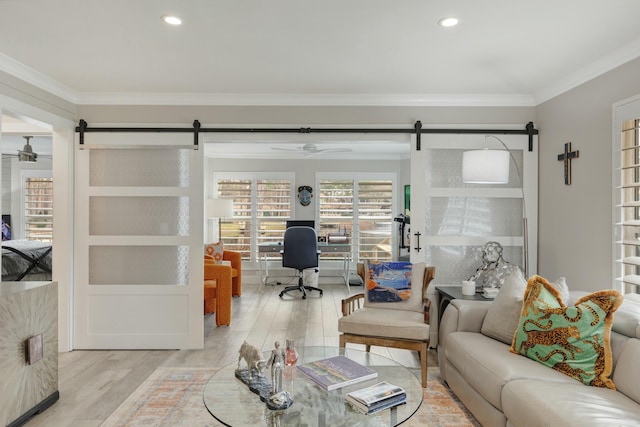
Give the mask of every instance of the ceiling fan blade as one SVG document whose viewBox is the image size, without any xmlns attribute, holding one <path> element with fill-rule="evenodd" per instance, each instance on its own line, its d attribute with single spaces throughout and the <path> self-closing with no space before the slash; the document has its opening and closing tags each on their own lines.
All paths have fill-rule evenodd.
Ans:
<svg viewBox="0 0 640 427">
<path fill-rule="evenodd" d="M 350 152 L 353 150 L 350 148 L 331 148 L 327 149 L 322 149 L 317 151 L 320 152 L 328 152 L 326 153 L 335 152 Z"/>
<path fill-rule="evenodd" d="M 305 158 L 308 157 L 325 153 L 346 152 L 350 152 L 353 150 L 350 148 L 333 148 L 319 149 L 316 145 L 311 143 L 308 143 L 303 146 L 299 146 L 295 148 L 271 147 L 272 150 L 295 152 L 303 154 Z"/>
<path fill-rule="evenodd" d="M 272 150 L 284 151 L 295 152 L 301 152 L 303 151 L 301 147 L 297 148 L 289 148 L 275 147 L 271 147 Z"/>
</svg>

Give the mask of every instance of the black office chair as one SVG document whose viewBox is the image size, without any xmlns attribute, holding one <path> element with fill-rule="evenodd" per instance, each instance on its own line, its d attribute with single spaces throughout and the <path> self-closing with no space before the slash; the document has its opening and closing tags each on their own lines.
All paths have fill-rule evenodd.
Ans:
<svg viewBox="0 0 640 427">
<path fill-rule="evenodd" d="M 299 276 L 298 286 L 290 286 L 281 291 L 279 295 L 281 297 L 287 292 L 296 290 L 302 292 L 302 299 L 306 299 L 307 295 L 307 290 L 311 291 L 314 290 L 319 291 L 321 297 L 323 293 L 322 289 L 310 286 L 305 286 L 303 282 L 303 270 L 318 267 L 318 260 L 320 252 L 318 249 L 316 232 L 314 228 L 299 226 L 294 226 L 286 229 L 284 236 L 282 255 L 282 266 L 297 269 Z"/>
</svg>

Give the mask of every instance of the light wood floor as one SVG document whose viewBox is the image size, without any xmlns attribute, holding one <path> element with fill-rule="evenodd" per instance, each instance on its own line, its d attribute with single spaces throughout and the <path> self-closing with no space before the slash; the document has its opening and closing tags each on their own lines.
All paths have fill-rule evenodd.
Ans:
<svg viewBox="0 0 640 427">
<path fill-rule="evenodd" d="M 294 338 L 297 346 L 338 346 L 337 322 L 341 314 L 341 300 L 348 295 L 346 285 L 336 283 L 323 283 L 322 278 L 320 287 L 325 291 L 322 298 L 315 291 L 304 301 L 296 292 L 281 299 L 277 296 L 284 286 L 262 286 L 244 283 L 242 297 L 232 299 L 232 324 L 227 327 L 215 327 L 215 315 L 205 316 L 205 346 L 204 350 L 148 351 L 76 351 L 59 354 L 59 382 L 60 400 L 44 412 L 34 417 L 28 422 L 27 426 L 84 427 L 98 426 L 159 366 L 196 367 L 221 367 L 237 361 L 238 349 L 244 340 L 266 351 L 272 349 L 276 339 L 284 344 L 285 338 Z M 374 347 L 371 351 L 391 358 L 412 369 L 419 379 L 420 374 L 417 354 L 408 351 Z M 432 349 L 429 359 L 429 366 L 437 366 L 437 357 Z M 352 287 L 352 293 L 360 292 L 362 287 Z M 365 348 L 353 344 L 354 348 Z"/>
</svg>

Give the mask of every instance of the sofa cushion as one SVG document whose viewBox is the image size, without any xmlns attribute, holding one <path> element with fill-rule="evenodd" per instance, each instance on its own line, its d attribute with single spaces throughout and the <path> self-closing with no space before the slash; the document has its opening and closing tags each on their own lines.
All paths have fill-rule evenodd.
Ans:
<svg viewBox="0 0 640 427">
<path fill-rule="evenodd" d="M 501 341 L 506 344 L 511 344 L 515 330 L 517 326 L 522 306 L 522 300 L 524 292 L 526 288 L 526 281 L 520 269 L 516 267 L 505 279 L 504 283 L 501 287 L 499 292 L 491 304 L 482 325 L 481 333 L 487 336 Z"/>
<path fill-rule="evenodd" d="M 374 308 L 399 309 L 404 311 L 408 310 L 423 313 L 424 309 L 424 304 L 422 300 L 422 295 L 423 279 L 425 267 L 425 262 L 411 264 L 411 292 L 408 300 L 396 302 L 376 302 L 369 299 L 368 292 L 365 291 L 365 296 L 364 307 Z M 365 278 L 365 285 L 367 281 Z"/>
<path fill-rule="evenodd" d="M 628 397 L 640 404 L 640 369 L 638 369 L 638 363 L 640 360 L 640 340 L 635 338 L 626 340 L 623 345 L 615 367 L 613 378 L 615 384 L 619 392 L 623 393 Z"/>
<path fill-rule="evenodd" d="M 501 341 L 506 344 L 511 344 L 519 321 L 522 308 L 523 297 L 527 286 L 527 282 L 519 268 L 514 268 L 505 279 L 504 283 L 491 305 L 483 322 L 481 330 L 482 334 Z M 564 276 L 552 283 L 555 288 L 563 295 L 563 299 L 568 298 L 569 293 Z"/>
<path fill-rule="evenodd" d="M 561 426 L 565 427 L 602 426 L 638 426 L 640 422 L 640 412 L 636 403 L 621 393 L 607 388 L 601 388 L 589 387 L 574 381 L 570 383 L 554 383 L 532 379 L 513 381 L 504 386 L 502 400 L 502 406 L 510 423 L 515 426 Z"/>
<path fill-rule="evenodd" d="M 558 291 L 546 280 L 538 275 L 529 279 L 524 298 L 521 316 L 511 348 L 512 352 L 523 355 L 559 371 L 588 385 L 615 389 L 615 385 L 609 377 L 612 372 L 613 362 L 610 344 L 610 335 L 614 312 L 622 302 L 622 297 L 615 289 L 595 292 L 579 299 L 574 306 L 567 307 L 563 302 Z"/>
<path fill-rule="evenodd" d="M 571 378 L 521 356 L 509 352 L 509 345 L 475 332 L 453 332 L 448 335 L 446 340 L 445 355 L 448 364 L 453 365 L 473 388 L 485 399 L 498 409 L 502 410 L 501 396 L 503 387 L 512 380 L 530 378 L 541 378 L 551 382 L 574 382 Z"/>
<path fill-rule="evenodd" d="M 346 316 L 342 317 L 338 320 L 338 328 L 339 332 L 359 335 L 383 337 L 389 337 L 397 339 L 424 340 L 429 340 L 429 325 L 425 323 L 423 314 L 413 311 L 367 307 L 363 307 Z"/>
<path fill-rule="evenodd" d="M 640 330 L 640 300 L 637 300 L 638 294 L 626 294 L 623 302 L 618 309 L 615 314 L 612 330 L 621 334 L 631 337 L 640 338 L 638 334 Z"/>
</svg>

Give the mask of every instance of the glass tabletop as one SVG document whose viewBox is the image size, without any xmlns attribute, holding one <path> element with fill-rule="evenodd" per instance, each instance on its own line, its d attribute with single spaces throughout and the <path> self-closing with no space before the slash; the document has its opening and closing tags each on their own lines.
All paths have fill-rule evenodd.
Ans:
<svg viewBox="0 0 640 427">
<path fill-rule="evenodd" d="M 293 366 L 285 366 L 282 389 L 292 394 L 293 404 L 285 410 L 270 410 L 258 395 L 249 390 L 248 386 L 235 377 L 236 363 L 229 364 L 214 374 L 205 386 L 203 393 L 203 400 L 208 410 L 218 421 L 228 426 L 362 426 L 395 426 L 405 421 L 415 413 L 422 403 L 423 391 L 419 380 L 410 370 L 390 359 L 382 356 L 358 350 L 333 347 L 296 347 L 299 354 L 298 365 L 339 355 L 344 355 L 361 364 L 372 368 L 378 373 L 378 377 L 328 392 L 318 387 Z M 356 412 L 344 399 L 346 393 L 381 382 L 385 381 L 403 388 L 407 395 L 407 403 L 371 415 L 367 415 Z M 269 358 L 270 351 L 263 354 L 265 360 Z M 269 377 L 268 369 L 265 369 L 265 375 Z M 241 368 L 245 367 L 243 360 Z"/>
</svg>

